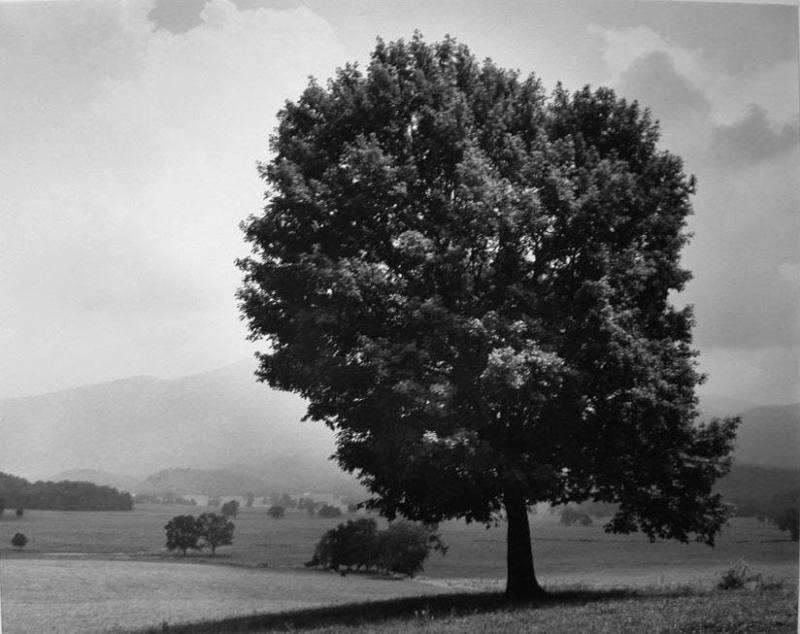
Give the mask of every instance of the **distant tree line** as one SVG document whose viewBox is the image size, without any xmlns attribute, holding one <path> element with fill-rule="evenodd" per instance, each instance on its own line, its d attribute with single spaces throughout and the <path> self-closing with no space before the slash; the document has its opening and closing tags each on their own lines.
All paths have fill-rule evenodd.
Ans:
<svg viewBox="0 0 800 634">
<path fill-rule="evenodd" d="M 168 492 L 162 495 L 139 493 L 133 496 L 133 500 L 134 504 L 156 504 L 175 505 L 196 506 L 197 504 L 193 498 L 186 498 L 170 492 Z"/>
<path fill-rule="evenodd" d="M 133 508 L 133 500 L 129 493 L 121 492 L 114 488 L 86 482 L 62 481 L 58 482 L 40 481 L 32 483 L 23 478 L 0 472 L 0 508 L 14 507 L 19 509 L 62 510 L 91 511 L 116 510 L 127 511 Z"/>
</svg>

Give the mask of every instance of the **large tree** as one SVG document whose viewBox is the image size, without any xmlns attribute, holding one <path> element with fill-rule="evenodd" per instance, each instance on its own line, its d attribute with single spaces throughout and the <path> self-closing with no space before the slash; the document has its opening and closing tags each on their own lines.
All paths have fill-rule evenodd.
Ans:
<svg viewBox="0 0 800 634">
<path fill-rule="evenodd" d="M 728 512 L 711 486 L 729 467 L 735 420 L 698 424 L 694 388 L 701 381 L 691 343 L 692 311 L 670 303 L 691 276 L 678 264 L 695 181 L 684 174 L 680 158 L 657 148 L 658 130 L 647 111 L 604 88 L 569 93 L 560 86 L 548 97 L 537 79 L 475 60 L 466 47 L 449 38 L 429 46 L 417 35 L 410 42 L 378 43 L 365 70 L 348 64 L 324 87 L 312 81 L 298 99 L 286 103 L 271 141 L 272 158 L 259 169 L 268 186 L 265 211 L 243 224 L 253 255 L 238 262 L 245 275 L 239 298 L 252 338 L 269 344 L 260 356 L 259 378 L 275 387 L 299 393 L 309 401 L 308 416 L 337 430 L 337 462 L 360 477 L 374 495 L 369 504 L 387 514 L 429 522 L 458 517 L 486 523 L 505 517 L 508 534 L 508 595 L 528 595 L 540 591 L 534 572 L 527 510 L 531 504 L 600 501 L 620 504 L 607 529 L 620 532 L 642 531 L 651 538 L 697 539 L 712 544 Z"/>
</svg>

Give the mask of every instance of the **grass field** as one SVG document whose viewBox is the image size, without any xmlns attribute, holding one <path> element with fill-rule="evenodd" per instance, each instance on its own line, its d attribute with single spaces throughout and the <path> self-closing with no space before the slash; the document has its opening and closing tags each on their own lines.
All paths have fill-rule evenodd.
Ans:
<svg viewBox="0 0 800 634">
<path fill-rule="evenodd" d="M 644 632 L 663 634 L 690 634 L 730 632 L 760 634 L 794 634 L 797 630 L 796 588 L 774 588 L 733 592 L 711 591 L 688 587 L 668 589 L 661 588 L 592 590 L 578 587 L 556 589 L 543 598 L 532 602 L 511 602 L 498 593 L 451 594 L 380 601 L 258 615 L 144 630 L 140 634 L 155 634 L 161 630 L 175 634 L 213 634 L 240 632 L 261 633 L 280 631 L 302 631 L 325 634 L 345 631 L 351 633 L 401 634 L 407 632 L 422 632 L 446 634 L 519 633 L 566 634 L 640 634 Z"/>
<path fill-rule="evenodd" d="M 387 581 L 360 575 L 341 576 L 302 568 L 322 533 L 345 519 L 315 519 L 299 512 L 274 521 L 261 509 L 244 509 L 237 520 L 233 546 L 221 547 L 214 559 L 206 553 L 191 553 L 185 558 L 165 551 L 164 525 L 175 514 L 204 512 L 204 508 L 149 506 L 125 513 L 83 513 L 27 511 L 21 519 L 7 514 L 0 521 L 0 579 L 4 632 L 75 631 L 109 631 L 118 625 L 129 628 L 276 611 L 434 593 L 484 592 L 501 589 L 505 572 L 504 529 L 449 522 L 441 526 L 441 534 L 450 547 L 447 556 L 432 555 L 421 578 L 413 581 Z M 675 613 L 701 611 L 692 601 L 721 602 L 695 595 L 712 590 L 719 575 L 735 561 L 745 559 L 766 578 L 783 582 L 783 594 L 796 592 L 798 546 L 772 526 L 747 519 L 732 520 L 714 549 L 698 544 L 650 543 L 641 536 L 608 535 L 598 526 L 561 528 L 556 517 L 543 512 L 532 518 L 535 559 L 540 580 L 549 588 L 581 586 L 587 593 L 612 588 L 649 588 L 647 597 L 612 597 L 614 601 L 633 601 L 645 611 L 639 617 L 646 619 L 659 601 Z M 778 593 L 750 593 L 739 603 L 750 612 L 769 614 L 772 604 L 775 618 L 788 618 Z M 458 618 L 495 618 L 453 614 L 452 626 L 439 619 L 432 631 L 458 631 Z M 24 532 L 30 541 L 22 552 L 15 551 L 9 542 L 15 532 Z M 691 584 L 693 595 L 676 597 L 659 595 L 678 585 Z M 553 605 L 546 612 L 558 621 L 559 610 L 578 608 Z M 396 631 L 408 627 L 408 615 L 400 615 Z M 414 627 L 431 628 L 427 621 L 411 618 Z M 610 609 L 608 601 L 587 611 Z M 631 611 L 632 603 L 613 610 Z M 743 629 L 702 631 L 761 631 Z"/>
</svg>

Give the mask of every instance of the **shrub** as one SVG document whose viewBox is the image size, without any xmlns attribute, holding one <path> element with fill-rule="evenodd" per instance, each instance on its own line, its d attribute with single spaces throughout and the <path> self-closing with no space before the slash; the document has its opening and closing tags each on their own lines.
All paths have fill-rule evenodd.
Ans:
<svg viewBox="0 0 800 634">
<path fill-rule="evenodd" d="M 357 520 L 350 520 L 325 533 L 316 547 L 312 559 L 305 565 L 310 566 L 318 566 L 336 570 L 341 566 L 358 569 L 374 567 L 377 562 L 377 524 L 374 519 L 362 518 Z"/>
<path fill-rule="evenodd" d="M 412 576 L 423 569 L 423 564 L 432 549 L 445 553 L 447 549 L 436 530 L 436 526 L 432 525 L 417 524 L 403 521 L 392 522 L 389 527 L 378 534 L 378 564 L 381 569 L 388 572 Z"/>
<path fill-rule="evenodd" d="M 22 549 L 28 542 L 27 538 L 24 534 L 17 532 L 19 533 L 15 533 L 11 540 L 12 545 L 18 549 Z"/>
<path fill-rule="evenodd" d="M 577 510 L 571 507 L 565 507 L 561 512 L 560 524 L 567 526 L 571 526 L 577 524 L 584 526 L 589 526 L 593 523 L 591 517 L 586 513 Z"/>
<path fill-rule="evenodd" d="M 369 518 L 361 518 L 343 523 L 325 533 L 317 545 L 313 557 L 304 565 L 336 570 L 343 567 L 349 570 L 353 568 L 357 570 L 375 568 L 384 572 L 408 575 L 412 576 L 420 571 L 431 550 L 437 550 L 444 553 L 447 549 L 436 530 L 436 526 L 419 524 L 403 521 L 393 522 L 386 530 L 378 531 L 376 520 Z"/>
<path fill-rule="evenodd" d="M 24 509 L 20 508 L 17 508 L 15 512 L 15 515 L 18 517 L 22 517 L 24 514 Z"/>
<path fill-rule="evenodd" d="M 721 578 L 717 585 L 718 589 L 729 590 L 741 589 L 745 587 L 749 584 L 753 584 L 760 586 L 762 582 L 762 577 L 760 573 L 755 573 L 744 560 L 739 560 L 721 575 Z"/>
</svg>

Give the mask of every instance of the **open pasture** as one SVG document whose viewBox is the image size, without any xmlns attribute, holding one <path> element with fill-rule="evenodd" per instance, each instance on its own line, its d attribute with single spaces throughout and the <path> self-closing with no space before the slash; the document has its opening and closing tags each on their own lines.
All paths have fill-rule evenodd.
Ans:
<svg viewBox="0 0 800 634">
<path fill-rule="evenodd" d="M 535 562 L 538 574 L 544 583 L 565 580 L 597 583 L 637 581 L 651 583 L 682 581 L 702 575 L 714 574 L 742 558 L 769 574 L 781 575 L 797 569 L 798 545 L 788 540 L 788 533 L 750 518 L 735 518 L 725 528 L 714 549 L 698 543 L 650 542 L 641 535 L 613 535 L 603 532 L 601 519 L 589 527 L 561 527 L 557 516 L 542 511 L 531 518 Z M 184 557 L 166 550 L 164 525 L 175 515 L 186 513 L 197 515 L 207 508 L 153 505 L 138 507 L 130 512 L 85 512 L 27 511 L 21 519 L 7 514 L 0 519 L 0 558 L 60 557 L 181 561 Z M 243 509 L 237 519 L 233 545 L 220 547 L 213 559 L 208 552 L 189 551 L 186 561 L 275 568 L 299 567 L 310 558 L 321 534 L 348 518 L 322 519 L 297 511 L 277 521 L 268 517 L 264 509 Z M 499 579 L 505 576 L 505 526 L 487 528 L 455 521 L 442 524 L 440 530 L 449 550 L 446 556 L 434 552 L 426 564 L 424 576 L 443 579 Z M 30 543 L 19 553 L 9 543 L 14 532 L 24 532 Z"/>
<path fill-rule="evenodd" d="M 159 562 L 88 560 L 57 560 L 41 558 L 25 561 L 19 558 L 0 562 L 0 590 L 2 601 L 3 632 L 7 634 L 36 633 L 68 634 L 122 631 L 161 624 L 223 618 L 233 616 L 356 602 L 437 593 L 440 589 L 406 580 L 397 581 L 374 579 L 359 575 L 340 576 L 303 570 L 268 571 L 252 568 L 209 566 L 194 563 L 178 564 Z"/>
<path fill-rule="evenodd" d="M 233 545 L 220 548 L 213 560 L 207 552 L 190 552 L 186 558 L 165 550 L 164 524 L 176 514 L 204 512 L 204 508 L 151 506 L 127 512 L 75 512 L 27 511 L 21 519 L 7 514 L 0 521 L 0 584 L 4 632 L 108 631 L 188 621 L 443 592 L 484 591 L 502 588 L 505 571 L 505 528 L 446 522 L 440 529 L 449 549 L 446 557 L 433 552 L 421 577 L 413 581 L 392 581 L 354 574 L 343 576 L 303 568 L 321 534 L 346 518 L 322 519 L 295 512 L 278 521 L 267 517 L 264 509 L 243 509 L 237 519 Z M 766 578 L 796 585 L 798 546 L 772 526 L 748 519 L 733 519 L 714 549 L 697 543 L 649 542 L 640 535 L 606 535 L 599 522 L 589 527 L 562 527 L 557 516 L 544 512 L 532 517 L 535 561 L 541 582 L 550 589 L 577 584 L 587 587 L 666 588 L 680 584 L 712 589 L 720 573 L 742 558 Z M 31 541 L 21 552 L 13 549 L 9 540 L 15 532 L 24 532 Z"/>
</svg>

